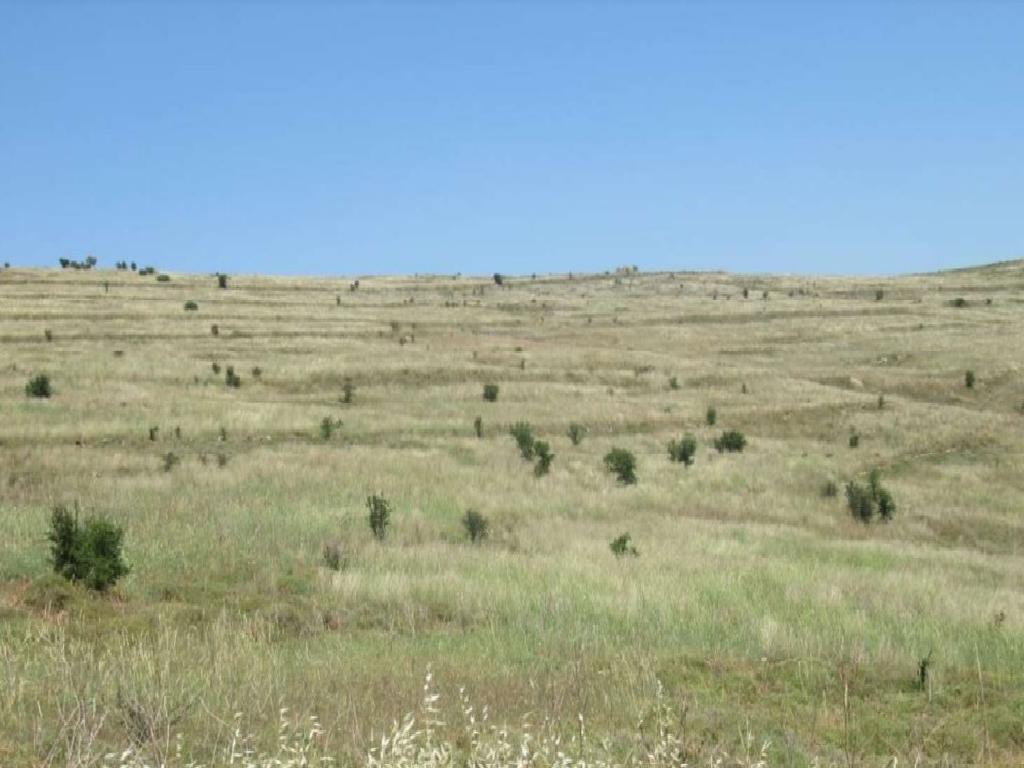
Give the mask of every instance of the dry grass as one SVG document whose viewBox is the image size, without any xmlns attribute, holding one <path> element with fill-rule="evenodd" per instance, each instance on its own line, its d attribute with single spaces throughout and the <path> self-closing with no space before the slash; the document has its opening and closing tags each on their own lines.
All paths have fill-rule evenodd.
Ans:
<svg viewBox="0 0 1024 768">
<path fill-rule="evenodd" d="M 973 270 L 878 280 L 678 273 L 514 279 L 506 290 L 469 277 L 364 278 L 354 293 L 348 281 L 233 276 L 226 291 L 210 276 L 173 275 L 167 284 L 130 274 L 8 270 L 0 273 L 0 405 L 0 530 L 0 765 L 31 765 L 69 755 L 65 724 L 85 721 L 94 752 L 138 742 L 145 761 L 173 754 L 179 734 L 200 762 L 222 752 L 236 711 L 244 711 L 256 739 L 276 738 L 280 707 L 319 717 L 326 749 L 346 760 L 361 761 L 385 724 L 414 708 L 425 667 L 514 723 L 526 715 L 570 735 L 582 713 L 594 740 L 626 746 L 659 690 L 687 716 L 688 736 L 731 754 L 743 753 L 748 732 L 772 741 L 772 765 L 883 764 L 890 758 L 939 764 L 1019 765 L 1024 753 L 1024 497 L 1022 263 Z M 123 523 L 133 572 L 108 598 L 84 594 L 47 574 L 45 528 L 52 504 L 76 500 Z M 862 475 L 879 466 L 899 508 L 892 524 L 863 527 L 821 485 Z M 506 427 L 527 420 L 556 455 L 549 475 L 538 479 L 520 457 Z M 378 545 L 366 525 L 365 497 L 379 490 L 395 506 L 389 538 Z M 638 456 L 638 485 L 618 487 L 600 461 L 612 446 L 626 447 Z M 686 431 L 698 437 L 697 461 L 689 469 L 669 461 L 666 444 Z M 484 544 L 466 544 L 459 520 L 470 507 L 492 521 Z M 744 453 L 718 455 L 711 439 L 734 427 L 748 436 Z M 36 372 L 49 373 L 56 393 L 50 400 L 26 399 L 23 385 Z M 616 562 L 607 542 L 628 530 L 641 556 Z M 339 546 L 340 571 L 322 565 L 327 541 Z M 918 687 L 918 662 L 933 654 L 927 686 Z M 327 442 L 318 427 L 325 416 L 342 422 Z M 571 422 L 589 430 L 578 447 L 565 434 Z M 244 379 L 239 390 L 223 384 L 227 364 Z M 482 386 L 500 384 L 498 402 L 483 402 Z M 340 403 L 345 379 L 355 384 L 354 403 Z M 168 473 L 161 458 L 171 450 L 183 460 Z M 465 754 L 458 728 L 442 736 Z M 974 390 L 962 386 L 966 369 L 978 372 Z M 714 429 L 703 422 L 711 403 L 719 415 Z"/>
</svg>

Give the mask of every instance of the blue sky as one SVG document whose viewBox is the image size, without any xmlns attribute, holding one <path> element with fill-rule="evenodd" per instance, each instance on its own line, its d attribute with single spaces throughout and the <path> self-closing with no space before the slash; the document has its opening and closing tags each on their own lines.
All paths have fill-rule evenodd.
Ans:
<svg viewBox="0 0 1024 768">
<path fill-rule="evenodd" d="M 941 268 L 1024 256 L 1024 3 L 664 3 L 299 3 L 0 2 L 0 260 L 19 265 L 54 265 L 59 257 L 97 256 L 103 266 L 125 258 L 171 270 L 329 274 L 426 272 L 505 273 L 602 270 L 626 264 L 652 269 L 883 273 Z"/>
</svg>

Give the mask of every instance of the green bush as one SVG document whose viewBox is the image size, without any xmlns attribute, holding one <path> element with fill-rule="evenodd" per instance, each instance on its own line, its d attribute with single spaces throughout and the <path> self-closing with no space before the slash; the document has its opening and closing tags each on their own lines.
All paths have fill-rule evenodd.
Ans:
<svg viewBox="0 0 1024 768">
<path fill-rule="evenodd" d="M 610 542 L 610 549 L 615 556 L 619 558 L 629 555 L 635 557 L 639 555 L 637 548 L 631 544 L 631 535 L 627 532 L 617 537 Z"/>
<path fill-rule="evenodd" d="M 323 440 L 329 441 L 336 427 L 340 426 L 340 422 L 337 422 L 329 416 L 325 416 L 321 421 L 319 427 L 320 435 Z"/>
<path fill-rule="evenodd" d="M 235 372 L 233 366 L 226 366 L 225 375 L 225 382 L 228 387 L 237 388 L 241 387 L 241 379 Z"/>
<path fill-rule="evenodd" d="M 550 451 L 550 447 L 548 443 L 544 441 L 538 440 L 533 443 L 533 451 L 537 459 L 534 469 L 534 473 L 538 477 L 544 476 L 549 472 L 554 456 Z"/>
<path fill-rule="evenodd" d="M 668 382 L 670 390 L 680 390 L 680 385 L 676 376 L 671 376 Z"/>
<path fill-rule="evenodd" d="M 528 422 L 520 421 L 512 425 L 509 430 L 516 442 L 523 459 L 529 461 L 533 459 L 535 446 L 535 439 L 532 433 L 532 429 Z"/>
<path fill-rule="evenodd" d="M 714 446 L 719 453 L 726 452 L 742 452 L 746 445 L 746 437 L 740 432 L 735 430 L 731 430 L 722 433 L 720 437 L 715 439 Z"/>
<path fill-rule="evenodd" d="M 608 471 L 616 474 L 618 481 L 627 485 L 637 483 L 636 470 L 636 460 L 634 455 L 630 451 L 619 448 L 613 448 L 604 456 L 604 463 Z"/>
<path fill-rule="evenodd" d="M 477 438 L 483 438 L 483 422 L 481 416 L 477 416 L 474 420 L 474 430 Z"/>
<path fill-rule="evenodd" d="M 228 275 L 219 273 L 217 274 L 218 286 L 221 289 L 226 289 L 228 285 Z"/>
<path fill-rule="evenodd" d="M 851 432 L 848 440 L 848 444 L 850 448 L 857 448 L 859 445 L 860 435 L 855 432 Z"/>
<path fill-rule="evenodd" d="M 970 389 L 974 388 L 976 379 L 975 374 L 973 370 L 966 370 L 964 379 L 966 388 Z"/>
<path fill-rule="evenodd" d="M 587 431 L 586 427 L 577 423 L 570 423 L 567 432 L 567 434 L 571 442 L 574 446 L 578 446 L 582 441 L 585 436 Z"/>
<path fill-rule="evenodd" d="M 173 452 L 167 452 L 163 458 L 163 469 L 165 472 L 169 472 L 180 462 L 180 458 Z"/>
<path fill-rule="evenodd" d="M 488 402 L 495 402 L 498 398 L 499 390 L 499 386 L 495 384 L 483 384 L 483 399 Z"/>
<path fill-rule="evenodd" d="M 26 396 L 37 398 L 47 398 L 51 397 L 52 393 L 51 383 L 48 375 L 40 373 L 31 378 L 25 388 Z"/>
<path fill-rule="evenodd" d="M 821 492 L 822 496 L 828 498 L 835 498 L 838 494 L 838 486 L 834 480 L 829 479 L 822 485 Z"/>
<path fill-rule="evenodd" d="M 467 536 L 472 543 L 478 543 L 487 537 L 489 526 L 489 522 L 485 517 L 475 510 L 469 509 L 465 514 L 462 520 L 462 524 Z"/>
<path fill-rule="evenodd" d="M 113 585 L 130 570 L 122 558 L 123 534 L 122 529 L 104 518 L 90 518 L 81 526 L 76 515 L 72 515 L 65 506 L 56 506 L 53 511 L 48 538 L 51 545 L 51 561 L 55 571 L 69 581 L 80 583 L 93 590 L 104 591 Z"/>
<path fill-rule="evenodd" d="M 709 426 L 715 426 L 717 419 L 717 412 L 715 406 L 708 406 L 706 413 L 706 424 Z"/>
<path fill-rule="evenodd" d="M 189 300 L 184 303 L 184 309 L 187 311 L 197 311 L 199 307 L 197 303 L 193 300 Z"/>
<path fill-rule="evenodd" d="M 882 486 L 880 473 L 879 469 L 874 469 L 869 473 L 868 482 L 866 486 L 851 480 L 846 484 L 846 496 L 849 509 L 854 518 L 866 524 L 870 522 L 877 515 L 884 522 L 890 521 L 896 512 L 896 505 L 889 491 Z"/>
<path fill-rule="evenodd" d="M 686 434 L 678 441 L 674 440 L 669 442 L 668 449 L 670 460 L 682 463 L 686 466 L 692 465 L 694 460 L 697 444 L 695 437 L 690 434 Z"/>
<path fill-rule="evenodd" d="M 374 494 L 367 498 L 366 503 L 369 512 L 368 519 L 369 525 L 373 534 L 378 541 L 382 541 L 386 538 L 388 528 L 390 524 L 391 505 L 382 495 Z"/>
<path fill-rule="evenodd" d="M 343 391 L 342 402 L 345 404 L 350 404 L 353 402 L 355 390 L 355 386 L 351 379 L 346 378 L 343 383 L 342 389 Z"/>
<path fill-rule="evenodd" d="M 169 282 L 171 279 L 169 275 L 165 274 L 158 274 L 155 279 L 160 282 Z"/>
</svg>

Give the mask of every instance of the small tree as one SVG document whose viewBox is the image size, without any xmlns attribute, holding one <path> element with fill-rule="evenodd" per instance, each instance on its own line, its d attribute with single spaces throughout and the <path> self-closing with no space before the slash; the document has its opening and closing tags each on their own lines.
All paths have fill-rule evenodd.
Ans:
<svg viewBox="0 0 1024 768">
<path fill-rule="evenodd" d="M 197 303 L 193 300 L 189 300 L 184 303 L 184 309 L 187 311 L 197 311 L 199 307 Z"/>
<path fill-rule="evenodd" d="M 731 430 L 722 433 L 720 437 L 715 439 L 714 446 L 719 453 L 726 452 L 742 452 L 746 445 L 746 441 L 745 436 L 740 432 L 735 430 Z"/>
<path fill-rule="evenodd" d="M 533 446 L 533 450 L 537 460 L 534 468 L 534 472 L 537 477 L 541 477 L 545 475 L 549 472 L 554 456 L 550 451 L 550 446 L 546 441 L 536 440 Z"/>
<path fill-rule="evenodd" d="M 49 398 L 52 394 L 51 384 L 48 375 L 41 373 L 31 378 L 25 388 L 26 396 L 36 398 Z"/>
<path fill-rule="evenodd" d="M 72 515 L 65 506 L 57 506 L 53 511 L 48 539 L 51 544 L 51 561 L 55 571 L 70 581 L 83 584 L 90 589 L 102 592 L 112 586 L 130 570 L 122 558 L 123 530 L 103 517 L 87 519 L 84 525 L 80 525 L 76 515 Z"/>
<path fill-rule="evenodd" d="M 619 448 L 613 448 L 604 456 L 604 463 L 608 471 L 616 474 L 618 481 L 623 484 L 629 485 L 637 483 L 636 470 L 636 460 L 634 455 L 628 450 Z"/>
<path fill-rule="evenodd" d="M 577 423 L 570 423 L 567 432 L 567 434 L 571 442 L 574 446 L 578 446 L 582 441 L 585 436 L 587 431 L 586 427 Z"/>
<path fill-rule="evenodd" d="M 388 528 L 390 523 L 391 505 L 382 495 L 373 494 L 367 498 L 366 504 L 369 512 L 368 519 L 369 525 L 373 534 L 378 541 L 383 541 L 386 537 Z"/>
<path fill-rule="evenodd" d="M 481 542 L 487 537 L 489 526 L 489 522 L 485 517 L 475 510 L 469 509 L 465 514 L 462 520 L 462 524 L 470 541 L 475 544 Z"/>
<path fill-rule="evenodd" d="M 325 442 L 330 440 L 336 425 L 335 421 L 329 416 L 325 416 L 321 421 L 319 427 L 321 437 Z"/>
<path fill-rule="evenodd" d="M 504 283 L 504 276 L 496 272 L 493 276 L 494 283 L 498 286 L 502 286 Z"/>
<path fill-rule="evenodd" d="M 716 408 L 712 405 L 707 408 L 706 413 L 706 424 L 709 426 L 715 426 L 717 419 L 717 413 Z"/>
<path fill-rule="evenodd" d="M 497 384 L 488 383 L 483 385 L 483 399 L 488 402 L 494 402 L 498 399 L 499 387 Z"/>
<path fill-rule="evenodd" d="M 509 430 L 516 442 L 523 459 L 529 461 L 533 459 L 535 446 L 535 439 L 532 433 L 532 429 L 528 423 L 524 421 L 519 421 L 512 425 Z"/>
<path fill-rule="evenodd" d="M 890 521 L 896 512 L 896 505 L 889 491 L 882 486 L 881 479 L 881 474 L 878 469 L 874 469 L 869 473 L 867 485 L 863 485 L 851 480 L 846 484 L 846 494 L 848 506 L 852 515 L 865 524 L 870 523 L 876 514 L 884 522 Z"/>
<path fill-rule="evenodd" d="M 670 460 L 683 463 L 687 467 L 693 464 L 697 443 L 695 437 L 691 434 L 687 434 L 677 441 L 673 440 L 668 445 L 668 449 Z"/>
<path fill-rule="evenodd" d="M 610 542 L 610 549 L 617 559 L 628 555 L 635 557 L 639 555 L 637 548 L 631 544 L 631 535 L 627 532 L 617 537 Z"/>
<path fill-rule="evenodd" d="M 218 287 L 221 289 L 226 289 L 228 286 L 228 275 L 219 273 L 217 275 Z"/>
</svg>

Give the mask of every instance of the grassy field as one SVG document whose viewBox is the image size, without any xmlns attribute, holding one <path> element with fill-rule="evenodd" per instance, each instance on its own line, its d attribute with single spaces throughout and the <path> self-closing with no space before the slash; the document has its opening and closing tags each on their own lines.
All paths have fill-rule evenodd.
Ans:
<svg viewBox="0 0 1024 768">
<path fill-rule="evenodd" d="M 437 276 L 344 280 L 232 276 L 225 290 L 212 275 L 171 274 L 168 282 L 128 272 L 7 269 L 0 274 L 0 766 L 88 765 L 88 756 L 134 744 L 157 761 L 181 743 L 203 755 L 224 745 L 239 711 L 257 740 L 274 743 L 282 706 L 294 717 L 320 716 L 325 750 L 358 763 L 386 728 L 417 706 L 428 669 L 442 695 L 436 706 L 459 746 L 460 690 L 495 721 L 544 723 L 578 737 L 581 714 L 589 737 L 625 752 L 655 715 L 658 688 L 680 718 L 683 755 L 702 760 L 713 746 L 735 753 L 768 739 L 770 764 L 1024 765 L 1024 262 L 970 270 L 880 279 L 682 273 L 538 276 L 506 280 Z M 130 575 L 104 596 L 68 585 L 51 573 L 46 535 L 51 510 L 60 502 L 123 524 Z M 842 488 L 876 467 L 898 505 L 892 522 L 863 525 L 848 512 Z M 536 477 L 507 430 L 524 419 L 556 454 L 549 475 Z M 390 535 L 377 543 L 367 524 L 366 496 L 381 492 L 393 505 Z M 638 483 L 618 485 L 601 460 L 613 446 L 636 453 Z M 670 461 L 665 446 L 690 431 L 699 442 L 693 467 Z M 469 508 L 490 520 L 489 538 L 468 544 L 460 521 Z M 746 434 L 746 451 L 718 454 L 711 440 L 729 428 Z M 25 382 L 42 371 L 53 381 L 50 399 L 26 398 Z M 627 531 L 640 556 L 615 558 L 608 542 Z M 588 429 L 578 447 L 566 435 L 570 422 Z M 337 571 L 324 564 L 325 544 L 341 553 Z M 223 383 L 229 364 L 243 379 L 238 389 Z M 481 398 L 485 383 L 500 385 L 496 403 Z M 341 420 L 327 440 L 322 419 Z"/>
</svg>

